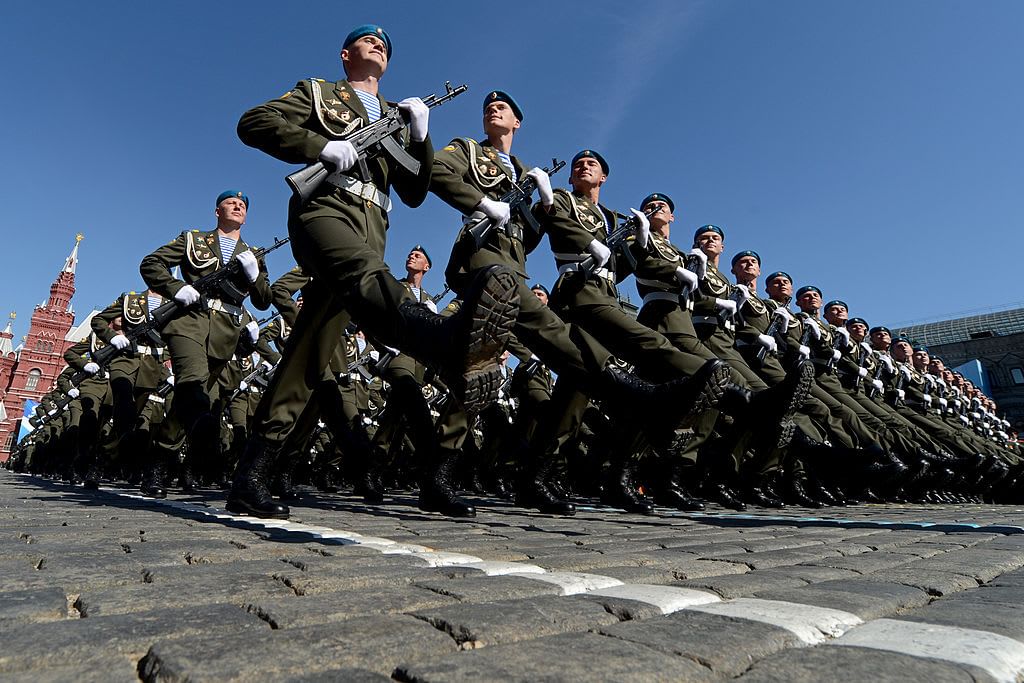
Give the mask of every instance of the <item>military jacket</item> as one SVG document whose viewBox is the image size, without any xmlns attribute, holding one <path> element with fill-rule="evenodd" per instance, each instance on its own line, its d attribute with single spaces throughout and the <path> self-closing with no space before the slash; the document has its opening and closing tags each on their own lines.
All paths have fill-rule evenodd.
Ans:
<svg viewBox="0 0 1024 683">
<path fill-rule="evenodd" d="M 162 341 L 158 344 L 152 337 L 141 340 L 112 360 L 109 365 L 111 379 L 126 377 L 132 379 L 135 387 L 139 389 L 155 389 L 168 374 L 162 363 L 165 351 Z M 147 292 L 140 293 L 132 292 L 123 294 L 110 305 L 91 319 L 92 330 L 99 339 L 108 344 L 117 333 L 112 324 L 120 318 L 123 333 L 128 333 L 136 326 L 144 323 L 151 318 Z"/>
<path fill-rule="evenodd" d="M 145 257 L 140 266 L 140 272 L 148 287 L 166 298 L 171 298 L 186 284 L 191 284 L 223 267 L 217 229 L 206 232 L 195 230 L 181 233 L 176 239 Z M 240 301 L 221 301 L 221 292 L 210 292 L 207 296 L 211 304 L 206 307 L 199 303 L 187 309 L 186 313 L 170 321 L 161 332 L 166 336 L 180 335 L 206 344 L 207 353 L 211 357 L 224 360 L 232 358 L 245 322 L 244 310 Z M 241 271 L 233 282 L 240 291 L 248 293 L 254 306 L 260 310 L 267 310 L 272 300 L 265 262 L 259 259 L 259 276 L 251 285 Z M 251 248 L 240 237 L 230 258 Z M 176 266 L 180 267 L 182 279 L 178 280 L 170 272 Z"/>
<path fill-rule="evenodd" d="M 745 344 L 755 343 L 758 335 L 767 333 L 772 321 L 773 309 L 751 289 L 750 296 L 739 310 L 736 332 L 737 340 Z"/>
<path fill-rule="evenodd" d="M 477 142 L 469 138 L 456 138 L 435 155 L 430 190 L 444 201 L 467 217 L 471 215 L 482 198 L 497 200 L 513 189 L 514 178 L 489 141 Z M 468 226 L 464 226 L 458 237 L 449 268 L 454 270 L 454 277 L 449 277 L 449 282 L 479 268 L 496 264 L 507 265 L 524 278 L 528 277 L 525 270 L 526 257 L 538 244 L 541 238 L 514 212 L 511 219 L 511 229 L 491 231 L 486 242 L 477 250 L 473 236 L 468 234 Z M 510 155 L 517 179 L 521 180 L 528 169 L 516 156 Z"/>
<path fill-rule="evenodd" d="M 327 142 L 340 139 L 369 124 L 369 118 L 364 106 L 348 81 L 327 82 L 321 79 L 307 79 L 297 83 L 293 89 L 280 97 L 248 110 L 240 119 L 237 132 L 243 142 L 287 163 L 294 164 L 309 164 L 317 161 Z M 324 182 L 306 205 L 291 204 L 290 213 L 300 212 L 304 220 L 324 216 L 340 218 L 367 238 L 369 246 L 380 255 L 384 254 L 384 233 L 388 223 L 386 210 L 371 202 Z M 419 173 L 413 176 L 384 154 L 368 161 L 369 178 L 358 178 L 372 183 L 379 191 L 388 195 L 392 186 L 404 203 L 414 208 L 422 203 L 428 192 L 434 154 L 429 136 L 422 142 L 412 142 L 406 129 L 401 140 L 410 155 L 421 163 Z M 394 105 L 378 95 L 382 116 Z M 359 171 L 354 167 L 345 173 L 355 178 Z"/>
<path fill-rule="evenodd" d="M 92 360 L 92 354 L 107 345 L 102 340 L 98 339 L 95 333 L 90 333 L 87 337 L 67 349 L 63 355 L 64 359 L 73 370 L 77 372 L 84 371 L 85 366 Z M 95 375 L 86 378 L 80 383 L 79 388 L 82 393 L 100 394 L 106 391 L 108 380 L 108 374 L 102 370 Z"/>
<path fill-rule="evenodd" d="M 261 329 L 256 345 L 256 350 L 261 359 L 275 365 L 280 361 L 283 350 L 291 333 L 291 326 L 284 320 L 282 316 L 278 316 Z"/>
<path fill-rule="evenodd" d="M 276 280 L 271 286 L 271 294 L 272 302 L 288 327 L 294 326 L 299 310 L 298 306 L 294 298 L 296 293 L 310 282 L 311 278 L 306 274 L 300 266 L 296 266 Z"/>
<path fill-rule="evenodd" d="M 635 257 L 633 267 L 637 290 L 644 303 L 662 300 L 674 300 L 687 309 L 692 309 L 693 305 L 691 296 L 680 299 L 680 284 L 676 274 L 677 269 L 686 267 L 685 253 L 659 234 L 652 232 L 646 248 L 641 249 L 634 239 L 629 254 Z"/>
</svg>

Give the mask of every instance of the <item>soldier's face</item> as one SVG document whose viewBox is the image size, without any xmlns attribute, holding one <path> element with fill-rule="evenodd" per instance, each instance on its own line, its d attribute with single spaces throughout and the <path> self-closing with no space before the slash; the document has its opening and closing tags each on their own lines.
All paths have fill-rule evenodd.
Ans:
<svg viewBox="0 0 1024 683">
<path fill-rule="evenodd" d="M 822 304 L 821 296 L 818 292 L 811 290 L 806 292 L 797 300 L 797 304 L 800 309 L 805 312 L 811 312 L 819 310 Z"/>
<path fill-rule="evenodd" d="M 383 40 L 374 35 L 367 35 L 358 39 L 342 50 L 340 54 L 347 74 L 361 73 L 367 70 L 376 71 L 382 75 L 388 66 L 387 47 Z"/>
<path fill-rule="evenodd" d="M 656 209 L 659 210 L 649 218 L 649 222 L 652 229 L 659 230 L 667 226 L 674 221 L 674 216 L 667 202 L 660 200 L 654 200 L 641 207 L 641 211 L 646 212 Z"/>
<path fill-rule="evenodd" d="M 880 350 L 888 349 L 891 344 L 891 336 L 889 332 L 885 331 L 877 331 L 871 334 L 871 343 L 874 348 Z"/>
<path fill-rule="evenodd" d="M 508 103 L 501 101 L 491 102 L 484 110 L 483 117 L 483 122 L 484 132 L 488 135 L 502 135 L 518 129 L 522 125 L 516 117 Z"/>
<path fill-rule="evenodd" d="M 408 273 L 424 273 L 430 269 L 426 256 L 421 252 L 417 250 L 414 250 L 409 253 L 405 266 Z"/>
<path fill-rule="evenodd" d="M 910 345 L 905 342 L 897 342 L 891 346 L 890 353 L 895 360 L 904 361 L 909 361 L 912 357 L 912 350 Z"/>
<path fill-rule="evenodd" d="M 543 290 L 537 289 L 532 290 L 536 297 L 543 305 L 548 306 L 548 296 Z"/>
<path fill-rule="evenodd" d="M 826 310 L 824 314 L 825 319 L 832 324 L 838 326 L 844 326 L 845 322 L 848 318 L 848 313 L 845 307 L 833 305 Z"/>
<path fill-rule="evenodd" d="M 607 177 L 604 173 L 599 162 L 592 157 L 583 157 L 576 161 L 572 168 L 572 172 L 570 181 L 574 188 L 579 189 L 588 189 L 601 186 L 606 181 Z"/>
<path fill-rule="evenodd" d="M 721 235 L 716 232 L 708 231 L 697 236 L 696 241 L 696 246 L 702 250 L 708 257 L 712 257 L 719 256 L 724 250 L 724 241 Z"/>
<path fill-rule="evenodd" d="M 773 279 L 766 284 L 766 289 L 769 295 L 773 300 L 780 301 L 784 301 L 790 298 L 792 294 L 792 282 L 787 278 L 779 276 Z"/>
<path fill-rule="evenodd" d="M 942 361 L 938 359 L 931 359 L 929 363 L 929 372 L 938 376 L 944 378 L 945 374 L 945 370 L 944 365 Z"/>
<path fill-rule="evenodd" d="M 247 212 L 247 208 L 244 201 L 238 198 L 230 197 L 221 202 L 215 210 L 215 214 L 220 221 L 231 223 L 241 226 L 245 223 Z"/>
<path fill-rule="evenodd" d="M 732 272 L 736 277 L 738 281 L 748 282 L 760 276 L 760 265 L 756 258 L 752 256 L 744 256 L 735 263 L 732 267 Z"/>
<path fill-rule="evenodd" d="M 867 332 L 867 327 L 861 323 L 854 323 L 847 326 L 847 327 L 852 339 L 857 342 L 861 342 L 865 339 Z"/>
<path fill-rule="evenodd" d="M 913 362 L 916 369 L 923 371 L 927 370 L 929 363 L 929 356 L 927 352 L 923 351 L 915 351 L 913 354 Z"/>
</svg>

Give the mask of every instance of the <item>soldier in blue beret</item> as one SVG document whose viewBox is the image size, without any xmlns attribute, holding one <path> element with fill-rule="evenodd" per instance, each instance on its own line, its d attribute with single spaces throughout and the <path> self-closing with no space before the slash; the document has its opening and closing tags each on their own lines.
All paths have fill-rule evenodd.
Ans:
<svg viewBox="0 0 1024 683">
<path fill-rule="evenodd" d="M 643 211 L 647 206 L 653 202 L 663 202 L 667 205 L 669 212 L 674 214 L 675 208 L 674 203 L 668 195 L 661 193 L 652 193 L 643 199 L 640 206 Z"/>
<path fill-rule="evenodd" d="M 248 197 L 240 191 L 236 190 L 226 190 L 218 195 L 215 203 L 215 207 L 219 207 L 224 200 L 230 198 L 236 198 L 241 200 L 244 204 L 247 210 L 248 210 L 250 202 Z"/>
<path fill-rule="evenodd" d="M 483 105 L 484 114 L 486 114 L 488 106 L 496 102 L 503 102 L 508 105 L 516 119 L 521 123 L 524 121 L 524 115 L 522 109 L 513 97 L 506 92 L 501 90 L 493 90 L 484 98 Z"/>
<path fill-rule="evenodd" d="M 761 263 L 760 255 L 756 252 L 751 250 L 744 250 L 734 255 L 731 261 L 731 266 L 736 266 L 737 262 L 741 259 L 745 257 L 752 257 L 757 263 L 759 267 Z"/>
<path fill-rule="evenodd" d="M 333 83 L 314 78 L 300 81 L 290 92 L 245 112 L 237 124 L 240 140 L 286 163 L 311 164 L 321 160 L 331 172 L 312 198 L 304 204 L 293 200 L 289 207 L 289 232 L 296 261 L 313 280 L 304 290 L 304 304 L 288 342 L 289 347 L 261 401 L 253 420 L 250 440 L 237 469 L 227 506 L 230 511 L 264 517 L 287 518 L 289 509 L 273 500 L 267 488 L 267 477 L 276 460 L 287 465 L 298 455 L 287 450 L 285 442 L 309 404 L 315 386 L 307 378 L 320 376 L 342 343 L 344 329 L 350 317 L 372 338 L 438 368 L 456 401 L 475 411 L 494 401 L 501 382 L 499 362 L 518 313 L 519 294 L 505 285 L 512 272 L 500 266 L 480 273 L 464 290 L 461 311 L 442 318 L 414 300 L 408 288 L 399 283 L 383 260 L 393 189 L 404 203 L 414 208 L 422 204 L 429 190 L 435 151 L 429 137 L 429 108 L 416 96 L 394 103 L 384 100 L 378 88 L 392 55 L 391 37 L 378 25 L 363 25 L 346 35 L 340 54 L 346 77 Z M 395 106 L 408 124 L 398 141 L 419 164 L 419 173 L 410 175 L 387 154 L 363 161 L 347 137 L 355 130 L 376 122 Z M 416 444 L 424 455 L 420 493 L 425 510 L 445 508 L 453 498 L 435 444 Z"/>
<path fill-rule="evenodd" d="M 593 159 L 597 161 L 602 171 L 605 176 L 609 175 L 609 168 L 608 164 L 602 155 L 595 151 L 590 149 L 584 149 L 577 153 L 571 160 L 571 166 L 574 168 L 581 159 Z"/>
</svg>

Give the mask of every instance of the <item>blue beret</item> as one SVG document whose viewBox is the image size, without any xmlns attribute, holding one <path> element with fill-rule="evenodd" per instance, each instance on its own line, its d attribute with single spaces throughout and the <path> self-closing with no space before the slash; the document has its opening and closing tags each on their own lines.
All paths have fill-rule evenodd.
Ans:
<svg viewBox="0 0 1024 683">
<path fill-rule="evenodd" d="M 374 35 L 379 38 L 386 44 L 387 56 L 390 61 L 392 53 L 392 43 L 386 31 L 380 26 L 373 24 L 364 24 L 356 28 L 347 35 L 343 44 L 342 49 L 346 48 L 352 43 L 362 37 L 369 35 Z"/>
<path fill-rule="evenodd" d="M 670 211 L 674 212 L 674 204 L 672 200 L 669 196 L 662 193 L 652 193 L 643 199 L 640 205 L 641 210 L 648 204 L 654 201 L 661 201 L 666 203 L 669 207 Z"/>
<path fill-rule="evenodd" d="M 853 324 L 857 323 L 862 324 L 865 328 L 869 327 L 867 322 L 862 318 L 856 317 L 850 319 L 845 323 L 846 327 L 850 327 Z"/>
<path fill-rule="evenodd" d="M 215 206 L 219 206 L 221 202 L 226 199 L 234 197 L 241 199 L 248 210 L 249 204 L 249 198 L 240 191 L 234 190 L 227 190 L 218 195 Z"/>
<path fill-rule="evenodd" d="M 702 234 L 708 232 L 714 232 L 718 234 L 724 242 L 724 231 L 720 227 L 713 225 L 708 224 L 700 227 L 695 231 L 694 236 L 694 243 L 696 243 L 698 237 Z"/>
<path fill-rule="evenodd" d="M 928 347 L 924 344 L 920 342 L 916 342 L 912 344 L 912 350 L 915 352 L 922 351 L 928 354 Z"/>
<path fill-rule="evenodd" d="M 839 300 L 833 300 L 824 305 L 825 310 L 829 309 L 832 305 L 839 305 L 849 311 L 849 308 L 845 301 Z"/>
<path fill-rule="evenodd" d="M 884 332 L 891 335 L 891 331 L 887 327 L 881 326 L 877 326 L 870 329 L 869 332 L 870 335 L 874 335 L 877 332 Z"/>
<path fill-rule="evenodd" d="M 570 165 L 574 166 L 576 162 L 582 158 L 593 158 L 598 161 L 605 175 L 609 175 L 609 167 L 606 161 L 598 152 L 588 149 L 584 149 L 576 154 L 573 158 Z"/>
<path fill-rule="evenodd" d="M 516 118 L 521 122 L 525 119 L 521 108 L 511 95 L 501 90 L 496 90 L 491 92 L 484 98 L 483 105 L 483 109 L 486 110 L 487 106 L 494 102 L 504 102 L 508 104 Z"/>
<path fill-rule="evenodd" d="M 905 343 L 912 346 L 912 342 L 908 336 L 904 334 L 902 334 L 892 339 L 891 346 L 894 346 L 899 343 Z"/>
<path fill-rule="evenodd" d="M 421 245 L 417 244 L 417 245 L 411 248 L 409 252 L 417 251 L 421 252 L 424 256 L 428 262 L 428 266 L 432 267 L 432 261 L 428 253 L 425 248 Z"/>
<path fill-rule="evenodd" d="M 767 276 L 765 280 L 766 283 L 770 282 L 774 279 L 778 277 L 783 277 L 787 279 L 792 284 L 793 279 L 787 272 L 783 271 L 776 271 Z"/>
<path fill-rule="evenodd" d="M 750 256 L 754 257 L 757 261 L 759 266 L 761 262 L 760 256 L 754 251 L 750 250 L 745 250 L 738 253 L 732 258 L 731 265 L 735 266 L 738 260 L 744 257 Z"/>
<path fill-rule="evenodd" d="M 822 293 L 820 289 L 815 286 L 811 285 L 807 285 L 798 289 L 795 295 L 798 300 L 803 294 L 804 294 L 810 291 L 815 291 L 820 297 Z"/>
<path fill-rule="evenodd" d="M 543 284 L 537 283 L 530 288 L 532 290 L 539 290 L 545 293 L 545 295 L 551 296 L 550 295 L 549 291 Z"/>
</svg>

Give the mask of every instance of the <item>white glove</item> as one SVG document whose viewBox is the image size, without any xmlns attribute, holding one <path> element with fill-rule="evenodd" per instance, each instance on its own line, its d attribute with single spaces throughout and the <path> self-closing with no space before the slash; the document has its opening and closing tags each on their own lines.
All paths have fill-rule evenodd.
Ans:
<svg viewBox="0 0 1024 683">
<path fill-rule="evenodd" d="M 175 378 L 173 374 L 169 375 L 168 376 L 165 380 L 166 383 L 172 386 L 174 386 L 175 382 Z"/>
<path fill-rule="evenodd" d="M 868 372 L 867 368 L 863 367 L 859 367 L 858 370 L 858 374 L 857 372 L 859 378 L 865 378 L 868 376 Z"/>
<path fill-rule="evenodd" d="M 682 290 L 687 292 L 695 290 L 698 286 L 699 281 L 696 275 L 688 269 L 680 267 L 677 267 L 676 272 L 676 277 L 680 284 Z"/>
<path fill-rule="evenodd" d="M 641 248 L 646 248 L 650 238 L 650 224 L 648 219 L 644 213 L 632 207 L 630 211 L 637 220 L 638 222 L 638 227 L 636 232 L 637 242 Z"/>
<path fill-rule="evenodd" d="M 923 395 L 923 401 L 926 405 L 930 407 L 932 404 L 933 399 L 931 395 L 927 393 Z"/>
<path fill-rule="evenodd" d="M 80 393 L 79 388 L 73 387 L 66 393 L 70 398 L 74 399 L 79 397 Z"/>
<path fill-rule="evenodd" d="M 906 365 L 901 365 L 899 369 L 901 374 L 905 381 L 911 381 L 912 375 L 910 370 Z"/>
<path fill-rule="evenodd" d="M 801 344 L 798 348 L 798 360 L 803 361 L 809 359 L 810 355 L 810 349 L 805 345 Z"/>
<path fill-rule="evenodd" d="M 873 379 L 871 383 L 874 388 L 878 391 L 882 391 L 883 389 L 883 384 L 881 380 L 877 379 Z"/>
<path fill-rule="evenodd" d="M 936 381 L 941 387 L 946 388 L 947 386 L 945 380 L 944 380 L 940 377 L 936 376 Z"/>
<path fill-rule="evenodd" d="M 955 410 L 959 411 L 961 407 L 961 401 L 958 399 L 953 400 Z"/>
<path fill-rule="evenodd" d="M 851 343 L 850 339 L 850 335 L 847 329 L 843 327 L 836 327 L 834 332 L 837 335 L 842 337 L 844 341 L 843 344 L 843 348 L 849 348 Z"/>
<path fill-rule="evenodd" d="M 493 222 L 495 228 L 502 228 L 510 219 L 510 206 L 508 203 L 499 201 L 484 197 L 480 201 L 475 208 L 480 211 Z"/>
<path fill-rule="evenodd" d="M 397 106 L 409 123 L 410 135 L 413 142 L 423 142 L 426 138 L 428 133 L 429 109 L 419 97 L 411 97 L 400 101 Z"/>
<path fill-rule="evenodd" d="M 758 334 L 757 339 L 758 343 L 767 349 L 771 353 L 777 353 L 777 342 L 775 338 L 771 336 L 763 334 Z"/>
<path fill-rule="evenodd" d="M 964 415 L 960 415 L 959 418 L 962 423 L 966 426 L 969 426 L 969 419 Z"/>
<path fill-rule="evenodd" d="M 49 416 L 53 416 L 57 414 L 57 409 L 52 409 L 46 413 Z"/>
<path fill-rule="evenodd" d="M 865 341 L 861 341 L 859 345 L 867 354 L 873 353 L 873 349 L 869 343 Z"/>
<path fill-rule="evenodd" d="M 548 207 L 553 204 L 553 193 L 548 174 L 543 169 L 535 167 L 529 170 L 525 175 L 534 179 L 543 206 Z"/>
<path fill-rule="evenodd" d="M 598 240 L 594 238 L 587 247 L 587 251 L 594 257 L 595 263 L 595 267 L 599 268 L 604 266 L 609 260 L 611 256 L 611 251 L 607 246 Z"/>
<path fill-rule="evenodd" d="M 972 412 L 968 415 L 971 419 L 976 420 L 980 419 L 980 414 L 976 412 Z"/>
<path fill-rule="evenodd" d="M 358 153 L 352 144 L 346 140 L 333 140 L 326 143 L 320 154 L 320 159 L 333 165 L 337 171 L 342 172 L 350 170 L 358 162 Z"/>
<path fill-rule="evenodd" d="M 260 332 L 259 326 L 256 321 L 251 321 L 245 325 L 245 330 L 249 335 L 253 343 L 254 343 L 258 340 Z"/>
<path fill-rule="evenodd" d="M 787 308 L 783 307 L 779 307 L 772 313 L 773 317 L 778 318 L 780 322 L 780 332 L 784 334 L 788 331 L 789 325 L 794 321 L 793 316 Z"/>
<path fill-rule="evenodd" d="M 200 294 L 195 288 L 190 285 L 186 284 L 175 293 L 174 300 L 185 306 L 189 306 L 197 302 L 200 298 Z"/>
<path fill-rule="evenodd" d="M 370 357 L 375 361 L 379 360 L 380 356 L 379 352 L 375 350 L 371 350 L 369 353 Z"/>
<path fill-rule="evenodd" d="M 891 357 L 884 353 L 880 353 L 879 356 L 879 360 L 886 366 L 887 370 L 891 373 L 895 370 L 893 364 Z"/>
<path fill-rule="evenodd" d="M 901 389 L 897 389 L 896 392 L 898 400 L 903 401 L 905 398 L 905 391 Z"/>
<path fill-rule="evenodd" d="M 273 369 L 274 366 L 270 362 L 265 360 L 261 360 L 259 365 L 267 372 Z"/>
<path fill-rule="evenodd" d="M 821 340 L 821 330 L 818 324 L 812 319 L 808 318 L 803 321 L 803 325 L 806 329 L 810 330 L 812 336 L 817 340 Z"/>
<path fill-rule="evenodd" d="M 119 350 L 123 350 L 131 345 L 131 343 L 125 335 L 121 333 L 117 333 L 110 341 L 110 344 Z"/>
<path fill-rule="evenodd" d="M 832 352 L 832 362 L 836 362 L 841 358 L 842 354 L 839 350 L 835 349 Z"/>
<path fill-rule="evenodd" d="M 947 399 L 943 398 L 940 397 L 938 400 L 939 404 L 942 409 L 946 409 L 948 405 L 948 403 Z"/>
<path fill-rule="evenodd" d="M 248 388 L 248 383 L 243 380 L 243 381 L 240 382 L 239 389 L 241 391 L 246 391 Z"/>
<path fill-rule="evenodd" d="M 438 311 L 436 304 L 432 300 L 428 299 L 427 301 L 423 302 L 423 305 L 437 315 Z"/>
<path fill-rule="evenodd" d="M 751 295 L 749 287 L 745 286 L 747 285 L 740 284 L 735 285 L 735 289 L 741 292 L 741 296 L 742 295 L 737 303 L 740 308 L 745 302 L 749 300 Z"/>
<path fill-rule="evenodd" d="M 93 362 L 89 362 L 84 365 L 83 371 L 90 375 L 94 375 L 100 371 L 100 367 L 97 363 Z"/>
<path fill-rule="evenodd" d="M 707 257 L 705 253 L 698 248 L 694 248 L 689 253 L 690 255 L 695 256 L 698 260 L 696 273 L 699 279 L 703 279 L 706 275 L 707 265 Z"/>
<path fill-rule="evenodd" d="M 728 299 L 721 299 L 715 298 L 715 306 L 718 312 L 728 318 L 734 317 L 737 311 L 737 306 L 736 302 Z"/>
<path fill-rule="evenodd" d="M 251 250 L 245 250 L 234 257 L 238 260 L 246 276 L 250 283 L 254 283 L 258 277 L 259 273 L 259 265 L 255 256 Z"/>
</svg>

